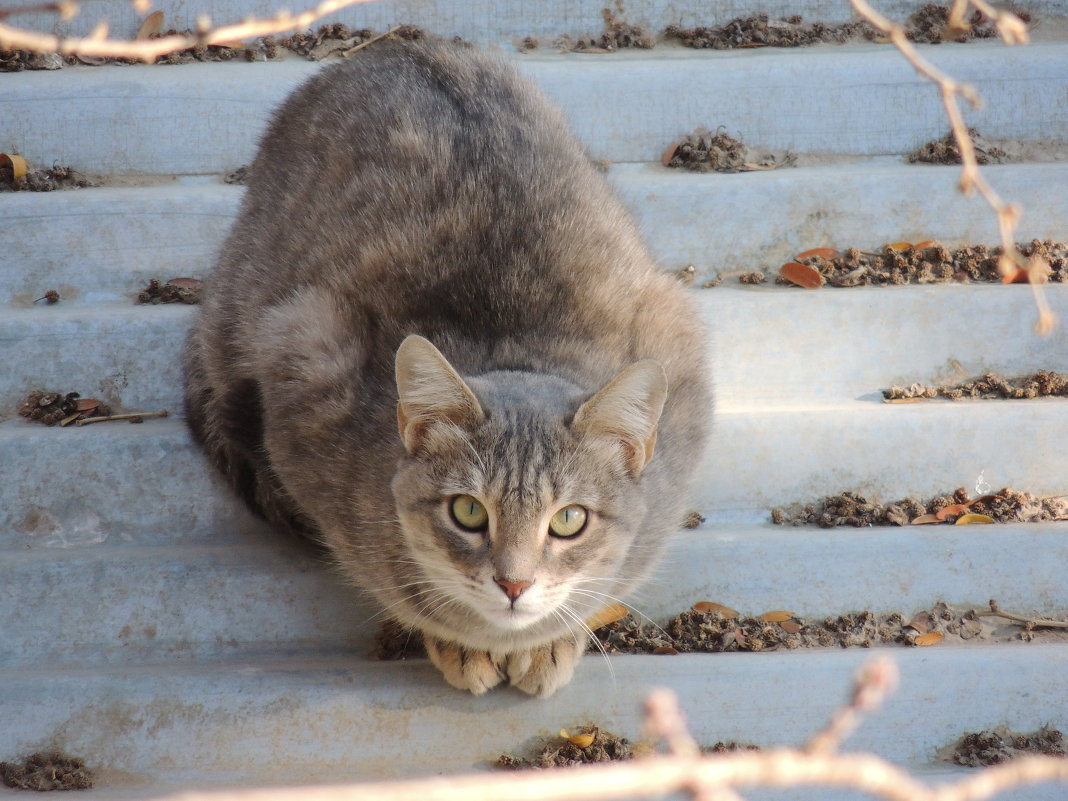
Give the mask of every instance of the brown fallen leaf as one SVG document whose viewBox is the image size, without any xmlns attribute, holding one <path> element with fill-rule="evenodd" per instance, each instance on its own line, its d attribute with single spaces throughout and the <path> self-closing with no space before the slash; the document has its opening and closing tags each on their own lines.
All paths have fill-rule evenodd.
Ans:
<svg viewBox="0 0 1068 801">
<path fill-rule="evenodd" d="M 983 514 L 973 513 L 967 513 L 956 519 L 955 525 L 986 524 L 992 524 L 996 522 L 992 517 Z"/>
<path fill-rule="evenodd" d="M 102 402 L 98 399 L 86 398 L 81 398 L 77 400 L 76 405 L 77 410 L 81 413 L 86 412 L 92 412 L 100 406 Z"/>
<path fill-rule="evenodd" d="M 665 645 L 656 647 L 652 652 L 655 655 L 677 655 L 679 652 L 673 647 L 669 645 Z"/>
<path fill-rule="evenodd" d="M 895 253 L 901 253 L 906 251 L 913 247 L 912 243 L 901 241 L 903 242 L 896 242 L 885 245 L 885 250 Z"/>
<path fill-rule="evenodd" d="M 202 288 L 203 282 L 202 280 L 190 277 L 178 277 L 167 280 L 166 285 L 173 286 L 180 289 L 186 289 L 198 291 Z"/>
<path fill-rule="evenodd" d="M 566 729 L 560 729 L 560 736 L 581 748 L 586 748 L 593 744 L 597 733 L 593 732 L 582 733 L 574 735 L 570 735 Z"/>
<path fill-rule="evenodd" d="M 1002 284 L 1023 283 L 1030 283 L 1030 273 L 1028 269 L 1024 268 L 1016 268 L 1015 270 L 1009 273 L 1002 278 Z"/>
<path fill-rule="evenodd" d="M 911 525 L 922 525 L 942 523 L 945 522 L 944 519 L 940 519 L 934 514 L 925 514 L 915 518 L 911 521 Z"/>
<path fill-rule="evenodd" d="M 616 603 L 606 606 L 597 612 L 590 618 L 586 622 L 591 630 L 596 630 L 602 627 L 618 621 L 624 618 L 629 614 L 629 610 L 624 605 Z"/>
<path fill-rule="evenodd" d="M 931 620 L 930 615 L 926 612 L 921 612 L 914 617 L 907 625 L 915 630 L 920 634 L 925 634 L 929 632 L 931 625 Z"/>
<path fill-rule="evenodd" d="M 818 257 L 822 259 L 829 260 L 836 258 L 840 252 L 832 248 L 814 248 L 798 253 L 795 258 L 798 261 L 809 258 Z"/>
<path fill-rule="evenodd" d="M 918 635 L 913 641 L 914 645 L 923 647 L 926 646 L 930 646 L 942 641 L 944 639 L 944 635 L 938 632 L 929 632 L 929 633 Z"/>
<path fill-rule="evenodd" d="M 998 500 L 1003 496 L 996 494 L 985 494 L 973 499 L 968 502 L 969 507 L 979 504 L 988 504 L 993 501 Z"/>
<path fill-rule="evenodd" d="M 928 249 L 926 248 L 932 247 L 938 244 L 936 240 L 927 240 L 913 245 L 913 249 L 918 251 Z"/>
<path fill-rule="evenodd" d="M 969 508 L 969 504 L 953 504 L 942 508 L 935 513 L 936 518 L 941 521 L 945 521 L 950 516 L 958 517 L 967 513 Z"/>
<path fill-rule="evenodd" d="M 0 153 L 0 168 L 10 167 L 12 183 L 18 181 L 25 177 L 28 171 L 28 164 L 22 156 L 15 154 Z"/>
<path fill-rule="evenodd" d="M 780 268 L 779 273 L 782 277 L 794 284 L 807 289 L 816 289 L 822 287 L 826 282 L 824 277 L 816 268 L 796 262 L 787 262 Z"/>
<path fill-rule="evenodd" d="M 733 619 L 737 617 L 739 613 L 735 610 L 726 606 L 717 603 L 706 601 L 702 601 L 694 604 L 692 608 L 695 611 L 704 613 L 713 612 L 717 612 L 726 619 Z"/>
<path fill-rule="evenodd" d="M 164 17 L 164 11 L 158 10 L 146 17 L 135 36 L 135 40 L 141 41 L 150 39 L 154 35 L 161 33 L 163 27 Z"/>
<path fill-rule="evenodd" d="M 685 143 L 685 140 L 679 140 L 669 145 L 662 155 L 661 162 L 663 166 L 668 167 L 680 146 Z"/>
<path fill-rule="evenodd" d="M 773 623 L 781 623 L 789 620 L 795 617 L 794 612 L 783 610 L 773 610 L 762 614 L 760 618 L 766 622 Z"/>
<path fill-rule="evenodd" d="M 795 634 L 801 631 L 803 627 L 801 624 L 793 620 L 786 620 L 779 622 L 779 625 L 783 630 L 790 634 Z"/>
</svg>

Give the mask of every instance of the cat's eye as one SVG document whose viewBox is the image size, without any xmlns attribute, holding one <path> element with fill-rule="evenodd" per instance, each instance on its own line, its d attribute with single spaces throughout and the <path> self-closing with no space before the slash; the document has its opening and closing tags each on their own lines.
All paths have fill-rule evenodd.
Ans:
<svg viewBox="0 0 1068 801">
<path fill-rule="evenodd" d="M 588 514 L 585 508 L 576 504 L 565 507 L 556 512 L 549 521 L 550 533 L 558 537 L 574 537 L 582 532 L 587 522 Z"/>
<path fill-rule="evenodd" d="M 452 518 L 461 528 L 471 531 L 481 531 L 487 528 L 489 518 L 485 506 L 471 495 L 457 495 L 451 500 L 450 509 Z"/>
</svg>

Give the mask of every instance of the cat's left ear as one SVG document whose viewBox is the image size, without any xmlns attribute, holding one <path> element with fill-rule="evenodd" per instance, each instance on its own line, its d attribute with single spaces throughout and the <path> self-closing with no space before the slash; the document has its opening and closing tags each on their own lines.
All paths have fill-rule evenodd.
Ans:
<svg viewBox="0 0 1068 801">
<path fill-rule="evenodd" d="M 637 476 L 653 456 L 657 432 L 657 426 L 667 394 L 667 380 L 663 369 L 657 361 L 643 360 L 632 365 L 617 376 L 578 409 L 571 426 L 572 431 L 581 435 L 613 439 L 622 446 L 627 467 L 633 476 Z"/>
<path fill-rule="evenodd" d="M 399 432 L 407 452 L 414 455 L 436 423 L 448 423 L 467 428 L 484 419 L 484 413 L 476 397 L 461 377 L 432 343 L 420 336 L 410 335 L 401 344 L 396 354 L 395 369 L 399 398 L 397 413 Z"/>
</svg>

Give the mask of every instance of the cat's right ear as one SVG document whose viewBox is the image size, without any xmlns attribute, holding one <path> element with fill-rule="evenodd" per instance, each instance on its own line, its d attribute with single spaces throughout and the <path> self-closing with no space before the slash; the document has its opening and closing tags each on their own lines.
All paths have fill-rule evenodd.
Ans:
<svg viewBox="0 0 1068 801">
<path fill-rule="evenodd" d="M 410 335 L 402 342 L 396 354 L 395 369 L 399 400 L 397 408 L 398 428 L 404 447 L 409 454 L 416 453 L 435 424 L 447 424 L 468 428 L 484 419 L 484 413 L 478 400 L 462 378 L 432 343 L 420 336 Z"/>
</svg>

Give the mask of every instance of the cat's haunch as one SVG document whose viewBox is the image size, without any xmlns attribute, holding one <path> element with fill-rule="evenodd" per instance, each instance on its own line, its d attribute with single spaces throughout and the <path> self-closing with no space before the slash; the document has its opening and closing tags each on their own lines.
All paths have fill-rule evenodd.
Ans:
<svg viewBox="0 0 1068 801">
<path fill-rule="evenodd" d="M 624 598 L 651 574 L 660 551 L 678 528 L 711 413 L 703 339 L 692 302 L 679 282 L 653 264 L 628 213 L 571 134 L 561 113 L 500 58 L 442 42 L 384 42 L 317 74 L 290 97 L 273 117 L 251 169 L 240 214 L 207 286 L 185 353 L 187 418 L 193 433 L 224 478 L 258 515 L 325 544 L 346 576 L 370 594 L 400 623 L 421 633 L 428 653 L 450 684 L 478 694 L 503 682 L 544 697 L 569 681 L 591 635 L 585 621 L 605 605 Z"/>
</svg>

